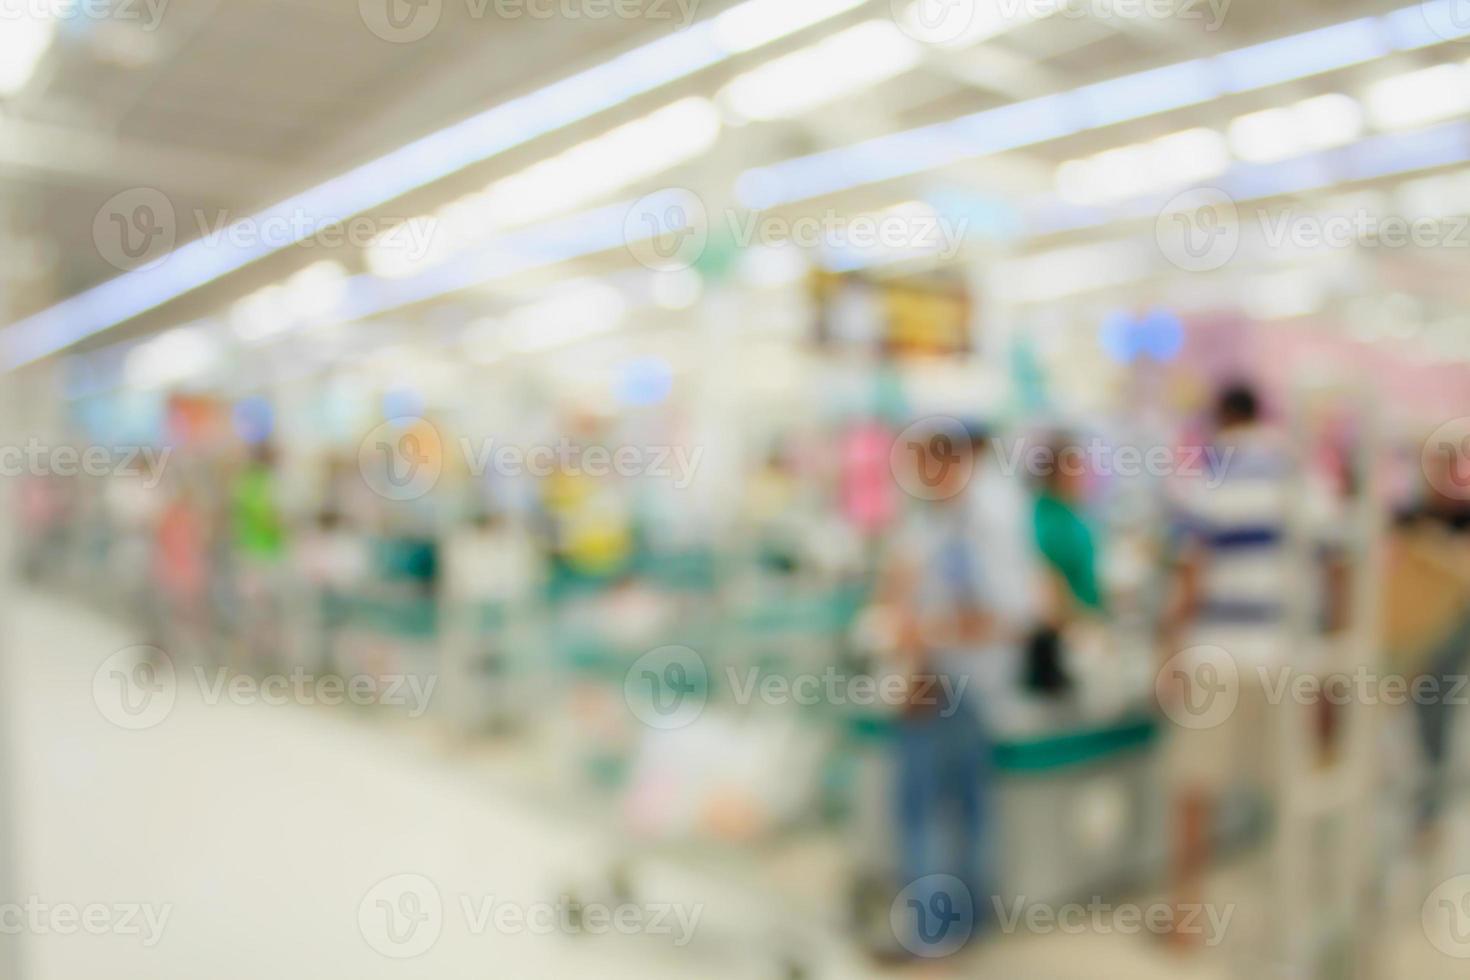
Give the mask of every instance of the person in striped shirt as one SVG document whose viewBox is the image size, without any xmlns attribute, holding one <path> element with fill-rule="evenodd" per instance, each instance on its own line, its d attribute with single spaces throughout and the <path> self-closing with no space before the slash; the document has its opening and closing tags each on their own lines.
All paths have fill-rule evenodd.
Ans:
<svg viewBox="0 0 1470 980">
<path fill-rule="evenodd" d="M 1215 402 L 1214 471 L 1189 478 L 1179 487 L 1174 524 L 1176 585 L 1164 621 L 1164 655 L 1168 660 L 1158 689 L 1178 699 L 1164 708 L 1174 723 L 1166 747 L 1166 764 L 1174 795 L 1176 828 L 1174 860 L 1178 901 L 1196 903 L 1220 806 L 1227 794 L 1242 792 L 1261 801 L 1268 778 L 1272 728 L 1267 693 L 1279 672 L 1292 666 L 1287 618 L 1297 602 L 1307 603 L 1314 613 L 1328 609 L 1332 575 L 1307 575 L 1291 540 L 1294 522 L 1313 550 L 1312 568 L 1333 569 L 1335 527 L 1333 496 L 1327 486 L 1300 473 L 1285 435 L 1262 422 L 1258 395 L 1247 383 L 1226 385 Z M 1215 698 L 1221 694 L 1237 696 L 1233 708 Z"/>
</svg>

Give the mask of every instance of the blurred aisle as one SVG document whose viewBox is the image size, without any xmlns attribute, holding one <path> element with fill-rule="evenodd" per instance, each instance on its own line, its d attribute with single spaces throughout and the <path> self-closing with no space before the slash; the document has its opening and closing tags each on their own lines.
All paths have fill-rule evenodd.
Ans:
<svg viewBox="0 0 1470 980">
<path fill-rule="evenodd" d="M 36 935 L 27 940 L 28 980 L 68 980 L 91 976 L 144 980 L 198 977 L 197 964 L 209 962 L 211 979 L 430 977 L 660 977 L 771 977 L 775 959 L 748 941 L 754 928 L 710 902 L 689 946 L 676 950 L 668 937 L 538 937 L 473 930 L 457 898 L 543 903 L 598 862 L 599 842 L 582 827 L 552 820 L 531 805 L 497 800 L 464 759 L 442 751 L 408 730 L 308 708 L 208 704 L 187 684 L 166 721 L 147 731 L 126 731 L 103 719 L 92 698 L 92 673 L 110 654 L 131 642 L 121 627 L 65 600 L 29 592 L 18 597 L 4 640 L 11 655 L 18 752 L 22 894 L 53 904 L 168 907 L 158 943 L 145 946 L 150 925 L 140 917 L 141 935 Z M 972 961 L 891 974 L 1028 976 L 1044 980 L 1076 980 L 1098 976 L 1218 978 L 1230 975 L 1220 961 L 1181 962 L 1160 943 L 1116 935 L 1022 936 L 987 945 Z M 358 926 L 358 906 L 379 881 L 408 872 L 431 879 L 444 900 L 443 933 L 422 956 L 399 961 L 376 953 Z M 1433 954 L 1407 915 L 1393 947 L 1394 976 L 1454 977 L 1453 962 Z M 890 976 L 802 930 L 820 977 Z M 1451 833 L 1449 850 L 1463 852 L 1464 834 Z"/>
<path fill-rule="evenodd" d="M 583 840 L 477 796 L 457 768 L 388 730 L 311 710 L 205 704 L 186 684 L 168 721 L 149 731 L 124 731 L 104 720 L 91 700 L 91 673 L 110 653 L 130 643 L 119 628 L 69 604 L 28 596 L 8 625 L 7 648 L 15 653 L 14 684 L 27 694 L 17 705 L 23 891 L 51 902 L 173 905 L 161 942 L 146 950 L 138 936 L 33 936 L 28 947 L 29 980 L 61 980 L 90 976 L 157 980 L 198 976 L 198 964 L 209 963 L 212 978 L 482 977 L 488 974 L 533 978 L 578 975 L 660 977 L 681 975 L 657 949 L 632 945 L 611 962 L 599 942 L 545 941 L 532 953 L 530 937 L 468 935 L 451 920 L 431 952 L 407 963 L 384 958 L 369 947 L 356 926 L 359 902 L 376 881 L 409 871 L 433 879 L 446 896 L 462 893 L 541 900 L 554 893 L 553 877 L 536 856 L 557 854 L 563 874 L 576 868 Z"/>
</svg>

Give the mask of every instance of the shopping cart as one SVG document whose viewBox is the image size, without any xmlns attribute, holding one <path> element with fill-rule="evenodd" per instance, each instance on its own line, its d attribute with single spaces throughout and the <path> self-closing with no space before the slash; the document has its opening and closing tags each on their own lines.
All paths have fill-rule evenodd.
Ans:
<svg viewBox="0 0 1470 980">
<path fill-rule="evenodd" d="M 413 692 L 433 692 L 440 670 L 439 637 L 440 609 L 429 585 L 433 578 L 435 557 L 432 542 L 409 539 L 385 539 L 375 542 L 374 574 L 351 588 L 323 593 L 322 618 L 326 649 L 326 662 L 331 670 L 361 691 L 372 691 L 372 697 L 350 698 L 415 716 L 425 714 L 429 706 L 407 696 Z"/>
</svg>

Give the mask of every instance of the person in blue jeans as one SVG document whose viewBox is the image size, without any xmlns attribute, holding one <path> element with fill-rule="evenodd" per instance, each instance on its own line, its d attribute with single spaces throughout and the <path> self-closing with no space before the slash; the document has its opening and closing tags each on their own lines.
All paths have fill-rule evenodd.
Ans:
<svg viewBox="0 0 1470 980">
<path fill-rule="evenodd" d="M 1455 696 L 1470 660 L 1470 609 L 1467 609 L 1425 656 L 1425 677 L 1433 680 L 1439 696 L 1415 700 L 1415 714 L 1428 774 L 1428 778 L 1419 807 L 1418 820 L 1422 831 L 1431 828 L 1446 802 L 1450 737 L 1455 717 Z M 1396 516 L 1400 532 L 1436 532 L 1463 554 L 1470 545 L 1470 500 L 1447 493 L 1442 488 L 1458 487 L 1453 467 L 1470 464 L 1470 459 L 1453 458 L 1439 461 L 1443 469 L 1431 479 L 1426 498 L 1420 506 Z"/>
<path fill-rule="evenodd" d="M 977 532 L 979 524 L 969 490 L 972 466 L 939 466 L 927 441 L 922 439 L 914 444 L 915 471 L 939 478 L 915 485 L 923 488 L 913 514 L 898 537 L 886 587 L 900 612 L 900 654 L 910 677 L 909 696 L 897 726 L 895 789 L 900 881 L 894 921 L 903 924 L 898 940 L 909 952 L 923 956 L 944 956 L 964 946 L 989 906 L 988 811 L 991 804 L 991 751 L 976 672 L 996 620 L 983 595 Z M 973 453 L 984 440 L 976 434 L 967 450 Z"/>
</svg>

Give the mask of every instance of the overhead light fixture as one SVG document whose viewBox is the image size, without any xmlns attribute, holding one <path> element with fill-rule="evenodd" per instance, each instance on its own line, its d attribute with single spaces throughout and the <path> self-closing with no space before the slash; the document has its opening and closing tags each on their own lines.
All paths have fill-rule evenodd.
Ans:
<svg viewBox="0 0 1470 980">
<path fill-rule="evenodd" d="M 334 260 L 321 260 L 302 269 L 283 281 L 263 287 L 237 301 L 230 309 L 227 320 L 232 331 L 242 342 L 249 344 L 259 343 L 316 321 L 331 318 L 342 305 L 348 290 L 348 273 L 340 263 Z"/>
<path fill-rule="evenodd" d="M 1409 29 L 1414 18 L 1450 16 L 1456 0 L 1428 0 L 1380 17 L 1366 17 L 1214 55 L 1138 72 L 1064 92 L 1035 98 L 747 171 L 736 183 L 741 203 L 750 208 L 766 209 L 948 165 L 971 158 L 1051 140 L 1068 133 L 1094 129 L 1214 100 L 1222 95 L 1251 91 L 1363 63 L 1395 51 L 1413 49 L 1429 43 L 1424 31 Z M 985 138 L 999 129 L 1004 138 Z"/>
<path fill-rule="evenodd" d="M 21 91 L 31 79 L 55 37 L 56 25 L 47 5 L 26 0 L 0 0 L 0 96 L 12 96 Z"/>
<path fill-rule="evenodd" d="M 1157 186 L 1186 185 L 1209 179 L 1226 171 L 1231 163 L 1225 138 L 1215 129 L 1197 127 L 1160 137 L 1147 144 L 1151 177 Z"/>
<path fill-rule="evenodd" d="M 1236 117 L 1228 126 L 1229 143 L 1234 154 L 1242 160 L 1253 163 L 1266 163 L 1298 156 L 1303 150 L 1303 141 L 1290 111 L 1284 107 L 1276 107 Z"/>
<path fill-rule="evenodd" d="M 941 47 L 956 49 L 972 46 L 1058 12 L 1061 3 L 1048 4 L 1046 10 L 1033 2 L 1008 2 L 1004 0 L 975 0 L 965 3 L 956 3 L 945 0 L 915 0 L 905 8 L 900 16 L 905 32 L 916 39 Z"/>
<path fill-rule="evenodd" d="M 888 20 L 872 20 L 838 33 L 804 49 L 769 62 L 736 78 L 720 94 L 721 101 L 742 119 L 761 121 L 795 116 L 847 95 L 870 87 L 912 69 L 920 61 L 919 45 Z"/>
<path fill-rule="evenodd" d="M 707 98 L 690 97 L 671 104 L 651 114 L 593 138 L 519 172 L 493 182 L 482 191 L 460 198 L 421 221 L 436 229 L 428 248 L 418 255 L 404 248 L 398 229 L 388 229 L 368 248 L 368 268 L 376 275 L 398 278 L 414 275 L 449 258 L 492 240 L 498 234 L 575 210 L 701 156 L 716 143 L 722 126 L 719 112 Z"/>
<path fill-rule="evenodd" d="M 1319 312 L 1326 301 L 1326 289 L 1317 272 L 1298 268 L 1253 277 L 1250 288 L 1243 292 L 1242 303 L 1246 313 L 1254 319 L 1266 321 L 1306 316 Z"/>
<path fill-rule="evenodd" d="M 235 227 L 293 226 L 303 213 L 316 219 L 295 241 L 237 244 L 227 228 L 215 240 L 190 242 L 171 252 L 168 261 L 109 280 L 7 327 L 0 335 L 0 366 L 13 367 L 33 361 L 137 316 L 333 226 L 443 178 L 727 60 L 733 54 L 752 49 L 860 6 L 866 0 L 747 0 L 716 17 L 675 32 L 421 138 L 241 220 Z M 0 31 L 0 74 L 11 80 L 30 75 L 34 65 L 21 72 L 22 60 L 7 55 L 22 53 L 26 62 L 40 59 L 34 40 L 23 45 L 13 24 Z M 50 29 L 43 28 L 45 42 L 49 45 Z"/>
<path fill-rule="evenodd" d="M 1444 64 L 1383 79 L 1370 87 L 1366 99 L 1369 115 L 1376 127 L 1389 130 L 1412 128 L 1452 117 L 1470 111 L 1470 71 L 1463 64 Z"/>
<path fill-rule="evenodd" d="M 1117 239 L 1108 241 L 1061 248 L 1007 260 L 995 265 L 991 279 L 995 292 L 1008 302 L 1037 302 L 1119 285 L 1144 278 L 1153 266 L 1150 252 L 1139 240 Z"/>
<path fill-rule="evenodd" d="M 248 344 L 259 343 L 284 332 L 290 328 L 291 320 L 285 287 L 279 283 L 262 288 L 242 298 L 232 305 L 227 317 L 230 328 L 241 341 Z"/>
<path fill-rule="evenodd" d="M 219 343 L 204 324 L 175 328 L 141 343 L 127 354 L 123 368 L 124 383 L 129 387 L 141 389 L 163 388 L 203 375 L 217 367 L 221 362 Z"/>
<path fill-rule="evenodd" d="M 321 260 L 302 269 L 287 279 L 285 289 L 291 312 L 296 319 L 307 322 L 318 317 L 327 316 L 339 306 L 347 291 L 348 272 L 342 264 L 334 260 Z"/>
<path fill-rule="evenodd" d="M 504 319 L 505 346 L 508 350 L 521 353 L 541 352 L 609 333 L 622 324 L 628 309 L 626 297 L 615 287 L 593 280 L 583 280 L 560 287 L 547 298 L 512 311 Z"/>
<path fill-rule="evenodd" d="M 1270 163 L 1345 144 L 1357 139 L 1362 133 L 1363 117 L 1361 106 L 1349 96 L 1333 93 L 1312 98 L 1287 106 L 1277 107 L 1236 117 L 1228 127 L 1230 149 L 1239 159 L 1252 163 Z"/>
<path fill-rule="evenodd" d="M 1096 206 L 1116 203 L 1147 193 L 1198 183 L 1223 173 L 1229 167 L 1229 157 L 1224 138 L 1216 131 L 1205 128 L 1193 128 L 1164 136 L 1148 142 L 1125 145 L 1060 165 L 1055 176 L 1059 195 L 1070 203 L 1086 206 Z"/>
<path fill-rule="evenodd" d="M 715 144 L 721 129 L 720 113 L 707 98 L 693 97 L 677 101 L 643 118 L 614 129 L 514 175 L 495 182 L 486 189 L 482 205 L 491 222 L 500 229 L 517 227 L 573 210 L 702 155 Z"/>
<path fill-rule="evenodd" d="M 666 272 L 654 272 L 650 274 L 651 278 L 649 289 L 654 305 L 662 309 L 677 311 L 692 308 L 698 301 L 704 292 L 704 280 L 702 275 L 693 268 Z"/>
<path fill-rule="evenodd" d="M 1312 150 L 1321 150 L 1350 143 L 1362 135 L 1364 123 L 1362 106 L 1352 97 L 1339 93 L 1330 93 L 1305 100 L 1296 104 L 1292 111 L 1307 147 Z"/>
</svg>

